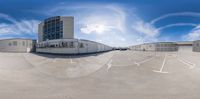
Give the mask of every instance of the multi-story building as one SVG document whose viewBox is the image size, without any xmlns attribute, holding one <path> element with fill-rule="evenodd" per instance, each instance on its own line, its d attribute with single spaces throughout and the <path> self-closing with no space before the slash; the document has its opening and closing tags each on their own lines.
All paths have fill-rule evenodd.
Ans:
<svg viewBox="0 0 200 99">
<path fill-rule="evenodd" d="M 58 39 L 73 39 L 74 37 L 74 17 L 66 17 L 54 16 L 56 17 L 51 17 L 47 19 L 46 19 L 42 22 L 39 24 L 38 31 L 39 35 L 38 33 L 38 40 L 39 42 L 44 41 Z"/>
</svg>

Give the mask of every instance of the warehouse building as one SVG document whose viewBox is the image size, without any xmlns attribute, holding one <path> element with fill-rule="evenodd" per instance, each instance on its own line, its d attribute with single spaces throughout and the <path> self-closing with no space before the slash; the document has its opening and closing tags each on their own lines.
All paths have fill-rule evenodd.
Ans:
<svg viewBox="0 0 200 99">
<path fill-rule="evenodd" d="M 156 43 L 156 51 L 170 51 L 168 52 L 174 51 L 178 51 L 178 47 L 177 43 L 171 42 L 158 42 L 160 43 Z"/>
<path fill-rule="evenodd" d="M 52 40 L 40 42 L 37 45 L 37 52 L 49 53 L 60 54 L 75 54 L 92 53 L 108 51 L 112 50 L 112 47 L 107 46 L 103 44 L 91 41 L 86 40 L 72 39 L 55 39 L 57 40 Z"/>
<path fill-rule="evenodd" d="M 178 46 L 178 50 L 181 52 L 192 52 L 192 48 L 193 42 L 191 41 L 182 41 L 180 42 L 176 42 Z"/>
<path fill-rule="evenodd" d="M 28 39 L 17 38 L 14 38 L 10 39 L 4 39 L 0 40 L 0 52 L 15 52 L 19 53 L 34 52 L 35 50 L 35 48 L 36 40 Z"/>
<path fill-rule="evenodd" d="M 113 48 L 106 45 L 92 41 L 86 40 L 74 39 L 74 18 L 72 17 L 64 17 L 56 16 L 44 20 L 44 22 L 41 22 L 38 26 L 38 40 L 39 38 L 36 48 L 36 52 L 48 53 L 61 54 L 75 54 L 90 53 L 101 52 L 113 50 L 111 49 Z"/>
<path fill-rule="evenodd" d="M 172 42 L 158 42 L 154 43 L 148 43 L 132 46 L 129 48 L 136 51 L 171 51 L 169 52 L 173 51 L 177 51 L 178 49 L 178 47 L 176 43 Z"/>
<path fill-rule="evenodd" d="M 198 41 L 194 41 L 193 44 L 193 51 L 196 52 L 200 52 L 200 40 L 196 40 Z"/>
</svg>

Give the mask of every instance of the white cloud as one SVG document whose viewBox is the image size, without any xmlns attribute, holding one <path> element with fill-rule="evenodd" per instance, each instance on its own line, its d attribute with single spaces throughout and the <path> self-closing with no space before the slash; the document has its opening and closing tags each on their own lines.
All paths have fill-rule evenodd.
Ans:
<svg viewBox="0 0 200 99">
<path fill-rule="evenodd" d="M 9 37 L 19 36 L 24 37 L 26 35 L 36 35 L 39 21 L 37 20 L 23 20 L 17 21 L 17 20 L 13 18 L 8 15 L 4 14 L 1 13 L 0 15 L 0 19 L 1 18 L 5 20 L 12 22 L 10 23 L 0 23 L 0 36 Z"/>
<path fill-rule="evenodd" d="M 157 18 L 153 19 L 150 23 L 150 24 L 154 24 L 159 21 L 169 17 L 178 16 L 189 16 L 196 17 L 200 17 L 200 13 L 196 12 L 180 12 L 176 13 L 172 13 L 166 14 Z"/>
<path fill-rule="evenodd" d="M 148 23 L 144 23 L 143 21 L 140 21 L 138 22 L 132 26 L 132 28 L 145 36 L 151 37 L 155 37 L 159 35 L 159 30 L 157 29 L 152 25 Z"/>
<path fill-rule="evenodd" d="M 163 26 L 158 28 L 159 31 L 170 27 L 179 26 L 194 26 L 195 27 L 199 25 L 192 23 L 173 23 L 175 24 L 171 24 Z"/>
<path fill-rule="evenodd" d="M 108 26 L 101 24 L 90 24 L 86 25 L 86 26 L 81 28 L 81 32 L 87 34 L 95 33 L 99 34 L 103 34 L 109 31 L 113 28 L 112 26 Z"/>
<path fill-rule="evenodd" d="M 183 36 L 183 39 L 190 40 L 188 41 L 200 40 L 200 27 L 199 29 L 200 26 L 200 25 L 198 26 L 191 31 L 191 32 L 186 35 Z"/>
</svg>

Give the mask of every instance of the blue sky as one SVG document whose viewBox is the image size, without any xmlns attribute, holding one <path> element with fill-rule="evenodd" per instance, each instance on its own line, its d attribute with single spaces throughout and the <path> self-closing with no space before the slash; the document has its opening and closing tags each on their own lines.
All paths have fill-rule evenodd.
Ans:
<svg viewBox="0 0 200 99">
<path fill-rule="evenodd" d="M 37 24 L 46 18 L 57 15 L 64 16 L 75 16 L 75 37 L 79 39 L 87 39 L 104 43 L 113 46 L 126 46 L 148 42 L 167 41 L 184 41 L 188 40 L 190 41 L 200 39 L 200 1 L 198 0 L 0 0 L 0 38 L 10 38 L 14 37 L 29 38 L 37 39 Z"/>
</svg>

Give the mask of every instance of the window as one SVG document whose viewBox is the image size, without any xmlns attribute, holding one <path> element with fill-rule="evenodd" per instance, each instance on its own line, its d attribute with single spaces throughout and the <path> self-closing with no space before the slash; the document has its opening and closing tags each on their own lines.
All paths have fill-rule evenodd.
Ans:
<svg viewBox="0 0 200 99">
<path fill-rule="evenodd" d="M 74 48 L 74 42 L 70 42 L 70 43 L 69 47 L 72 48 Z"/>
<path fill-rule="evenodd" d="M 82 43 L 80 43 L 79 48 L 84 48 L 84 44 Z"/>
<path fill-rule="evenodd" d="M 33 44 L 31 43 L 29 43 L 29 45 L 31 48 Z M 45 47 L 45 44 L 44 45 Z"/>
<path fill-rule="evenodd" d="M 17 41 L 13 41 L 13 45 L 16 46 L 17 46 Z"/>
<path fill-rule="evenodd" d="M 9 46 L 12 46 L 12 43 L 9 43 Z"/>
<path fill-rule="evenodd" d="M 25 41 L 24 42 L 23 40 L 22 45 L 25 46 Z"/>
<path fill-rule="evenodd" d="M 197 43 L 196 46 L 199 46 L 199 43 Z"/>
<path fill-rule="evenodd" d="M 68 42 L 63 42 L 62 41 L 61 46 L 64 47 L 68 48 Z"/>
</svg>

